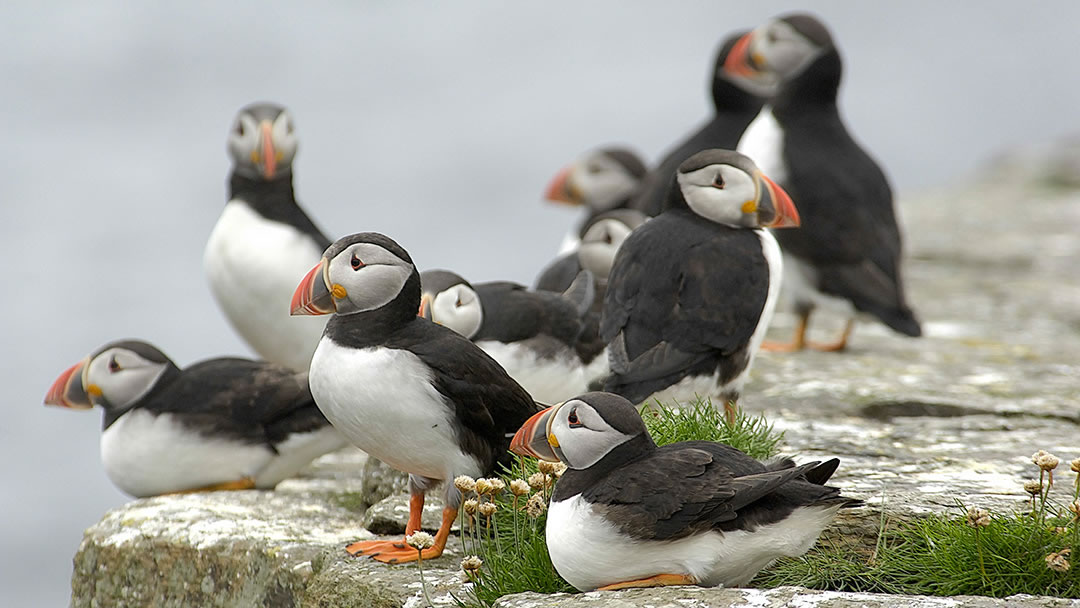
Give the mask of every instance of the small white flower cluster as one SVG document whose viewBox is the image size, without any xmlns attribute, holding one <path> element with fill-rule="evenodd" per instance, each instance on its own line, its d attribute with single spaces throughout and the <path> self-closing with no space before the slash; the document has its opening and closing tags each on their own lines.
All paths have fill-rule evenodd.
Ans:
<svg viewBox="0 0 1080 608">
<path fill-rule="evenodd" d="M 1045 558 L 1048 569 L 1058 572 L 1065 572 L 1069 571 L 1071 566 L 1067 558 L 1068 558 L 1072 550 L 1065 548 L 1058 552 L 1048 554 Z"/>
<path fill-rule="evenodd" d="M 991 522 L 989 512 L 983 509 L 972 507 L 967 511 L 967 525 L 977 528 L 989 526 Z"/>
</svg>

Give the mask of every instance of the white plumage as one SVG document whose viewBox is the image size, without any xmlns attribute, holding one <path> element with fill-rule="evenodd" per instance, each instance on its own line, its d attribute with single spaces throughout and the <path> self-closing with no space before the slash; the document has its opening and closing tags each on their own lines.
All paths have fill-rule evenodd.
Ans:
<svg viewBox="0 0 1080 608">
<path fill-rule="evenodd" d="M 211 234 L 204 253 L 204 265 L 213 295 L 235 329 L 261 358 L 301 371 L 308 369 L 312 355 L 322 334 L 327 319 L 318 317 L 290 317 L 290 301 L 299 281 L 321 258 L 323 252 L 308 235 L 284 223 L 266 219 L 253 210 L 244 200 L 235 199 L 228 202 Z"/>
</svg>

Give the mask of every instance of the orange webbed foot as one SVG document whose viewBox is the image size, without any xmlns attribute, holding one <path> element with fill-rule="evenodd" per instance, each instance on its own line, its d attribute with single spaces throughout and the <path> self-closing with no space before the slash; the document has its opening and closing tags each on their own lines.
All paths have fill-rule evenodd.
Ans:
<svg viewBox="0 0 1080 608">
<path fill-rule="evenodd" d="M 347 546 L 346 550 L 350 555 L 370 557 L 380 562 L 394 564 L 405 563 L 419 560 L 420 552 L 405 543 L 404 540 L 374 540 L 356 542 Z M 437 558 L 442 554 L 444 547 L 440 546 L 434 546 L 422 551 L 422 556 L 425 560 Z"/>
<path fill-rule="evenodd" d="M 622 589 L 666 586 L 687 585 L 692 585 L 697 584 L 695 580 L 687 575 L 675 574 L 661 574 L 655 576 L 642 579 L 621 582 L 603 586 L 597 589 L 601 591 L 610 591 Z"/>
</svg>

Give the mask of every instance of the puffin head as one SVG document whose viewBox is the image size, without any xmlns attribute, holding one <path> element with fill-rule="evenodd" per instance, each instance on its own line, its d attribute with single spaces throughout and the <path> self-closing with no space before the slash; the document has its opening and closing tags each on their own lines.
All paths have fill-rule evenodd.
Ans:
<svg viewBox="0 0 1080 608">
<path fill-rule="evenodd" d="M 237 173 L 251 179 L 268 180 L 291 174 L 293 160 L 297 151 L 298 144 L 291 115 L 285 107 L 271 103 L 254 103 L 243 108 L 238 112 L 228 136 L 227 147 Z"/>
<path fill-rule="evenodd" d="M 794 79 L 804 72 L 818 58 L 835 49 L 833 41 L 827 29 L 821 21 L 809 14 L 797 13 L 776 18 L 739 37 L 723 64 L 723 70 L 730 79 L 764 96 L 772 96 L 786 82 Z"/>
<path fill-rule="evenodd" d="M 645 165 L 635 153 L 625 148 L 617 147 L 607 147 L 591 151 L 559 171 L 548 186 L 545 196 L 548 200 L 577 206 L 585 205 L 594 213 L 612 209 L 635 192 L 646 172 Z"/>
<path fill-rule="evenodd" d="M 562 461 L 569 469 L 585 470 L 598 462 L 614 449 L 638 437 L 643 437 L 647 446 L 655 447 L 638 412 L 632 404 L 621 396 L 604 392 L 590 392 L 548 408 L 530 417 L 514 436 L 510 448 L 514 453 L 550 461 Z"/>
<path fill-rule="evenodd" d="M 714 107 L 718 113 L 735 110 L 750 109 L 759 109 L 764 102 L 764 98 L 769 97 L 774 92 L 774 88 L 758 80 L 750 78 L 740 69 L 741 65 L 732 59 L 734 53 L 745 52 L 743 39 L 751 32 L 743 30 L 731 34 L 723 40 L 715 58 L 712 86 L 712 95 Z"/>
<path fill-rule="evenodd" d="M 106 344 L 66 370 L 53 382 L 43 403 L 75 409 L 89 409 L 96 405 L 102 407 L 106 412 L 117 415 L 134 407 L 155 387 L 179 371 L 173 362 L 157 348 L 145 342 L 130 340 L 124 340 Z"/>
<path fill-rule="evenodd" d="M 610 273 L 616 253 L 621 245 L 633 230 L 645 222 L 649 218 L 643 213 L 633 209 L 624 208 L 612 210 L 595 216 L 584 226 L 581 236 L 581 241 L 577 253 L 578 260 L 581 267 L 592 272 L 595 277 L 606 280 Z"/>
<path fill-rule="evenodd" d="M 791 199 L 784 190 L 763 174 L 748 157 L 730 150 L 711 149 L 698 152 L 682 163 L 676 172 L 675 183 L 670 195 L 669 206 L 674 208 L 687 207 L 695 214 L 713 222 L 735 227 L 754 228 L 777 228 L 799 226 L 799 216 Z"/>
<path fill-rule="evenodd" d="M 430 270 L 420 273 L 422 292 L 418 315 L 445 326 L 469 339 L 474 338 L 483 323 L 483 308 L 479 297 L 470 284 L 462 277 L 452 272 L 444 270 Z"/>
<path fill-rule="evenodd" d="M 315 315 L 335 313 L 345 315 L 371 311 L 392 305 L 394 309 L 410 317 L 416 316 L 420 301 L 420 278 L 408 253 L 393 240 L 379 233 L 367 232 L 342 237 L 327 248 L 320 262 L 303 277 L 292 298 L 291 315 Z"/>
</svg>

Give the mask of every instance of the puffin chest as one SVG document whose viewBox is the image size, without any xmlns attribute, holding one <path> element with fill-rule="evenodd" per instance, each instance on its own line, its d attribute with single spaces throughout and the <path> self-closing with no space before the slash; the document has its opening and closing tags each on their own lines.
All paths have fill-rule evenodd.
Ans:
<svg viewBox="0 0 1080 608">
<path fill-rule="evenodd" d="M 382 347 L 351 348 L 324 337 L 315 352 L 309 374 L 310 388 L 317 405 L 329 421 L 356 446 L 397 469 L 434 479 L 444 479 L 448 473 L 478 475 L 482 473 L 474 458 L 464 452 L 459 440 L 453 409 L 433 385 L 433 371 L 415 354 L 407 350 Z"/>
<path fill-rule="evenodd" d="M 771 106 L 766 105 L 746 128 L 737 145 L 736 151 L 752 159 L 762 172 L 779 184 L 787 183 L 788 175 L 787 166 L 783 158 L 785 149 L 784 144 L 785 133 L 772 111 Z"/>
</svg>

